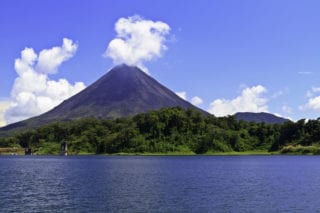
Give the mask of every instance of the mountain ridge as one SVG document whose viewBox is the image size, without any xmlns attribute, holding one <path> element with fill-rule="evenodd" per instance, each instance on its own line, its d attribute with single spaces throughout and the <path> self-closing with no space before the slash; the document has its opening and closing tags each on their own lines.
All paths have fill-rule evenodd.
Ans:
<svg viewBox="0 0 320 213">
<path fill-rule="evenodd" d="M 249 122 L 263 123 L 262 122 L 270 124 L 281 124 L 291 120 L 281 117 L 280 117 L 270 113 L 262 112 L 254 113 L 256 112 L 237 112 L 239 113 L 235 113 L 234 115 L 237 120 L 241 120 Z"/>
</svg>

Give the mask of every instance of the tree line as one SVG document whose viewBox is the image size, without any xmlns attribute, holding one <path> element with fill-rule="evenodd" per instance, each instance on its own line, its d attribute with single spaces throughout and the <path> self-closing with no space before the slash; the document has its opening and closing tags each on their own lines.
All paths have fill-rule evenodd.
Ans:
<svg viewBox="0 0 320 213">
<path fill-rule="evenodd" d="M 97 154 L 110 153 L 178 153 L 191 153 L 200 154 L 221 152 L 266 151 L 279 151 L 284 153 L 288 153 L 296 151 L 304 153 L 320 153 L 317 147 L 320 145 L 320 119 L 307 121 L 303 119 L 296 122 L 289 121 L 283 124 L 272 124 L 238 121 L 233 116 L 223 117 L 216 117 L 212 115 L 204 115 L 203 113 L 193 109 L 183 109 L 179 107 L 173 107 L 144 113 L 131 117 L 112 120 L 101 120 L 93 118 L 89 118 L 65 122 L 57 122 L 46 125 L 39 128 L 18 133 L 10 137 L 6 137 L 0 138 L 0 147 L 15 147 L 32 148 L 42 154 L 55 154 L 59 153 L 60 144 L 64 141 L 68 143 L 69 152 L 74 154 L 89 153 Z M 306 150 L 302 147 L 308 147 Z"/>
</svg>

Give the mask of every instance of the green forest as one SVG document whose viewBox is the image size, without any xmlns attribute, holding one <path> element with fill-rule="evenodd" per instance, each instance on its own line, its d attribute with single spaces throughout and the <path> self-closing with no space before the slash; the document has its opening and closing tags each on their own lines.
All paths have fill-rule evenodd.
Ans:
<svg viewBox="0 0 320 213">
<path fill-rule="evenodd" d="M 61 142 L 68 142 L 68 150 L 70 154 L 153 154 L 218 154 L 239 152 L 240 153 L 254 153 L 265 152 L 285 154 L 320 154 L 320 119 L 307 121 L 303 119 L 296 122 L 289 121 L 283 124 L 272 124 L 238 121 L 233 116 L 221 117 L 208 116 L 196 110 L 191 109 L 185 110 L 178 107 L 173 107 L 145 113 L 131 117 L 112 120 L 102 120 L 89 118 L 66 122 L 57 122 L 46 125 L 39 128 L 17 133 L 13 136 L 0 138 L 0 147 L 15 147 L 30 148 L 34 150 L 35 154 L 59 154 Z"/>
</svg>

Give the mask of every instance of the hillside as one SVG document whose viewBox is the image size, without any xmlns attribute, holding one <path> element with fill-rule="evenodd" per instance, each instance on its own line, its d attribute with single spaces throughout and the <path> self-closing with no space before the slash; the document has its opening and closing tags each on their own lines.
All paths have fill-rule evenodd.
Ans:
<svg viewBox="0 0 320 213">
<path fill-rule="evenodd" d="M 245 112 L 239 112 L 234 115 L 237 120 L 241 120 L 249 122 L 263 123 L 262 122 L 269 124 L 281 124 L 286 122 L 290 120 L 288 119 L 283 118 L 272 114 L 263 112 L 259 113 Z"/>
</svg>

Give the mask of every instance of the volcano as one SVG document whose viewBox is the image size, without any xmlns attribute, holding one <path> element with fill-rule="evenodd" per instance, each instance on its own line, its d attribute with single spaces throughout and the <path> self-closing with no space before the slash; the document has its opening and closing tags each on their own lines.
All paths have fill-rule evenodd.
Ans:
<svg viewBox="0 0 320 213">
<path fill-rule="evenodd" d="M 112 119 L 130 116 L 145 112 L 152 110 L 157 110 L 162 108 L 178 106 L 185 109 L 193 108 L 201 111 L 206 114 L 207 113 L 197 108 L 177 95 L 135 66 L 129 66 L 124 64 L 115 67 L 94 83 L 79 93 L 66 100 L 53 109 L 39 116 L 9 125 L 0 130 L 7 130 L 27 128 L 38 127 L 45 124 L 56 121 L 65 121 L 89 117 L 104 119 Z"/>
</svg>

